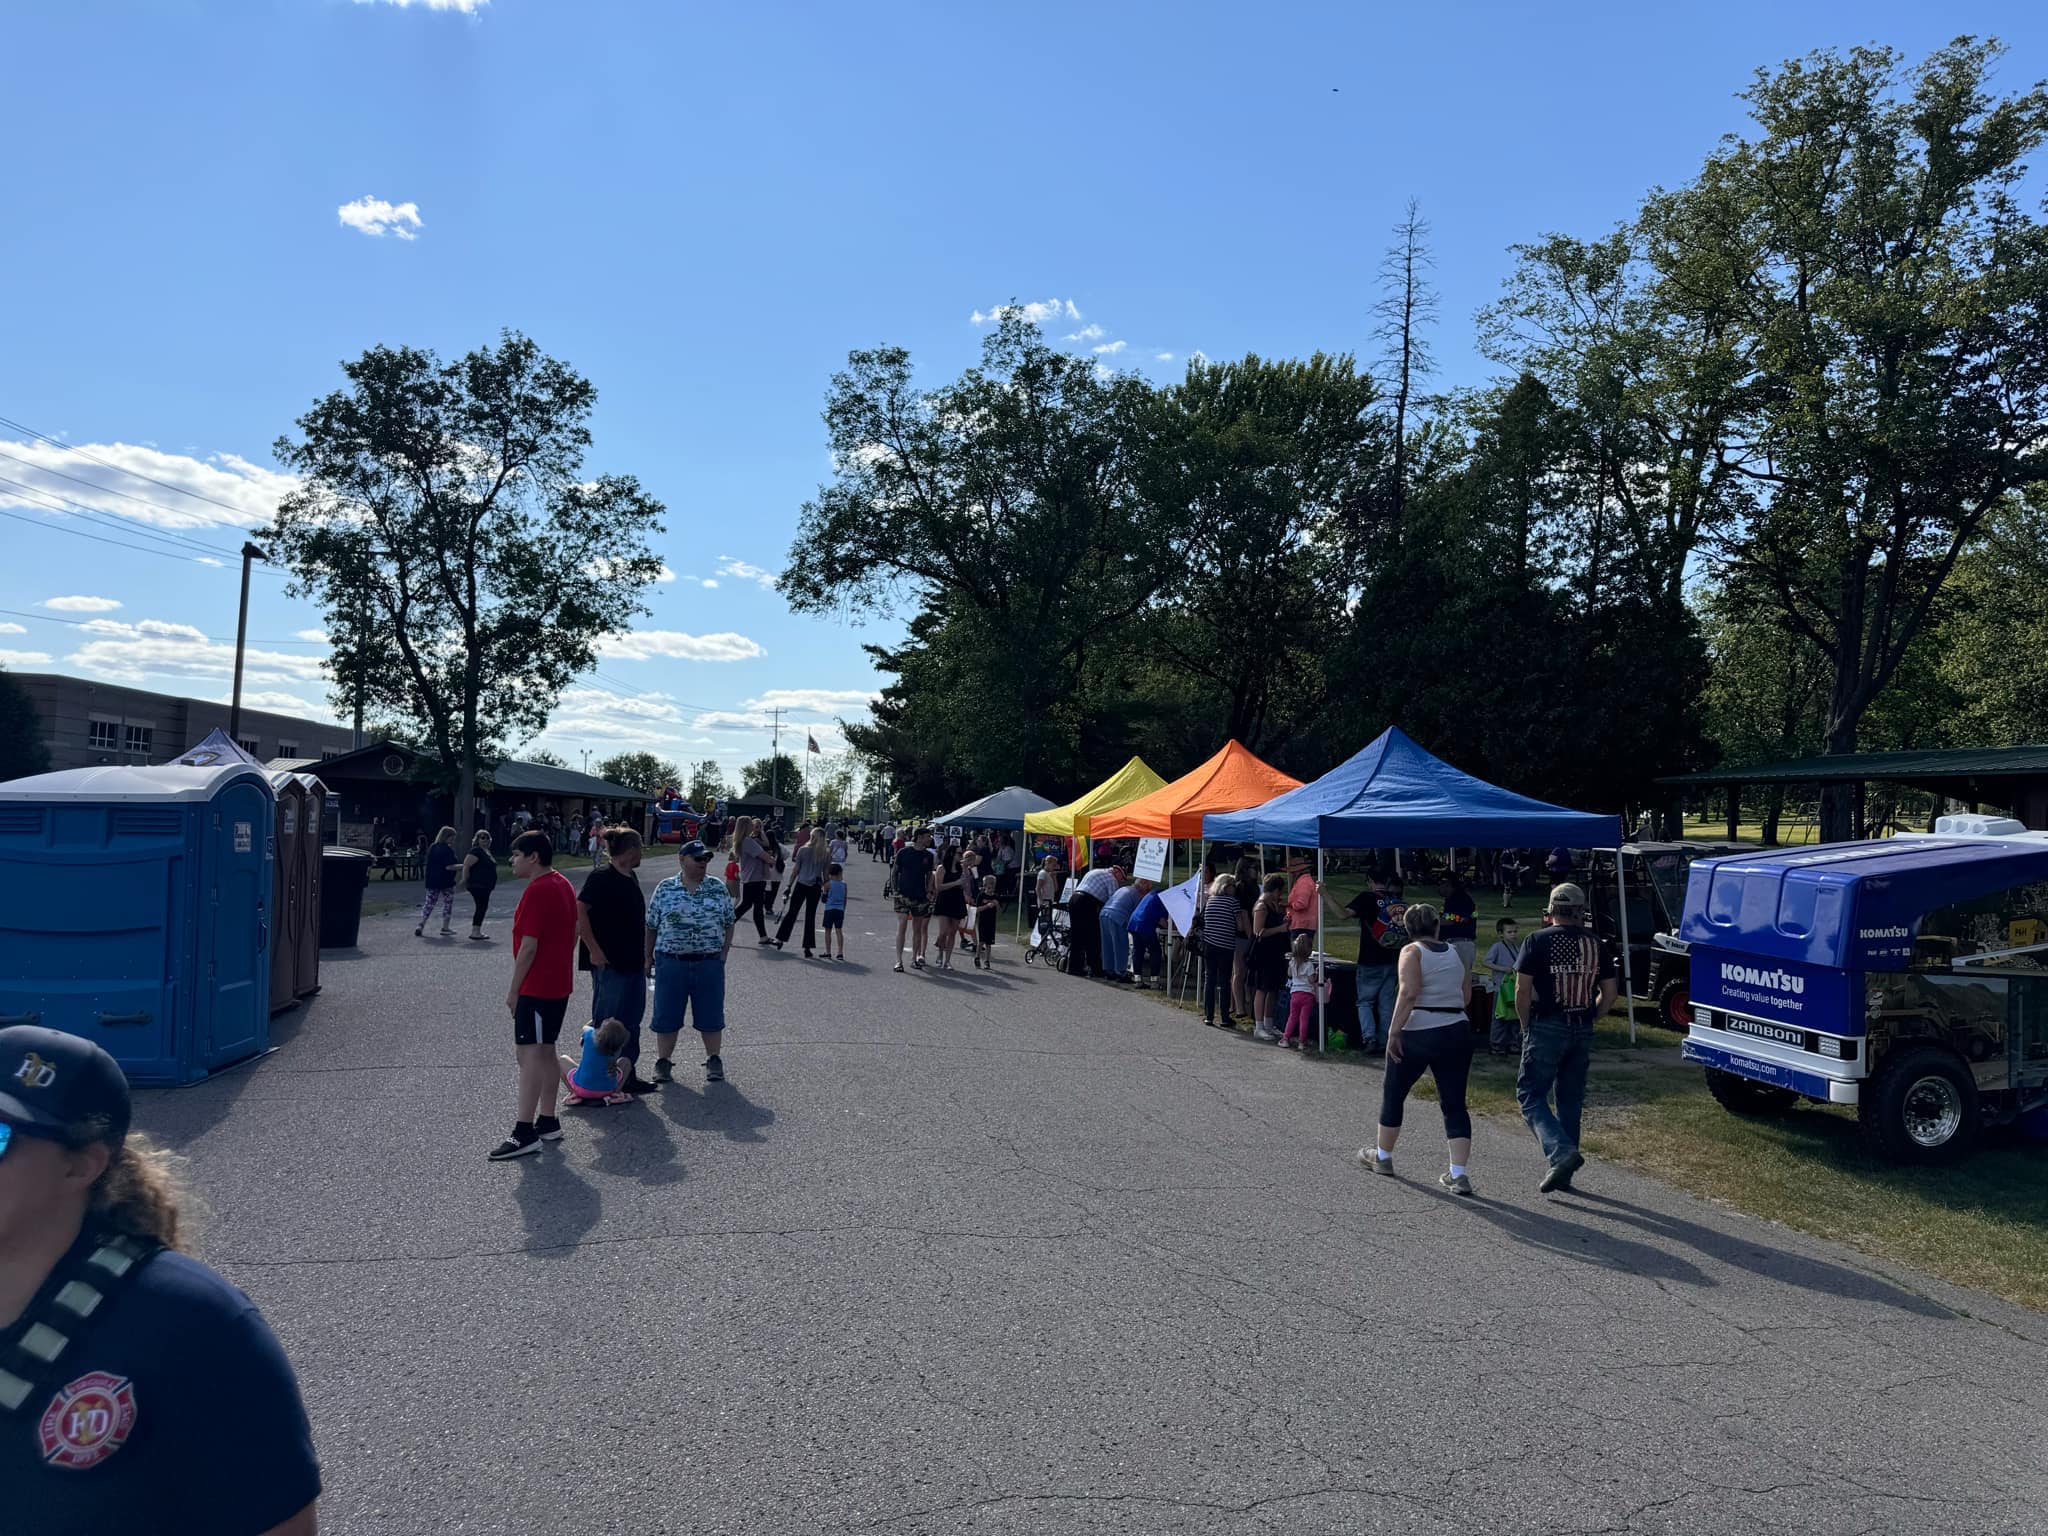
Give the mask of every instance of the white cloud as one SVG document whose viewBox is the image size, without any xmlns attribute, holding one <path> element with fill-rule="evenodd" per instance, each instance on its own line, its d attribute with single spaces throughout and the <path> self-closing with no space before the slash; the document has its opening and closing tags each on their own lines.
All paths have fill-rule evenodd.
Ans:
<svg viewBox="0 0 2048 1536">
<path fill-rule="evenodd" d="M 1162 362 L 1169 362 L 1174 360 L 1175 354 L 1170 351 L 1158 351 L 1153 354 L 1154 360 Z"/>
<path fill-rule="evenodd" d="M 1049 320 L 1068 320 L 1079 321 L 1083 316 L 1071 300 L 1049 299 L 1021 304 L 1008 304 L 993 306 L 987 311 L 977 309 L 971 313 L 971 323 L 978 325 L 998 322 L 1013 315 L 1019 316 L 1033 325 L 1042 325 Z"/>
<path fill-rule="evenodd" d="M 766 589 L 774 590 L 778 582 L 774 573 L 751 563 L 721 554 L 717 568 L 717 575 L 754 582 Z"/>
<path fill-rule="evenodd" d="M 786 713 L 794 712 L 830 715 L 854 711 L 864 711 L 871 707 L 877 696 L 870 690 L 772 689 L 743 702 L 743 707 L 756 712 L 780 708 Z"/>
<path fill-rule="evenodd" d="M 371 237 L 381 237 L 391 234 L 404 241 L 414 240 L 419 229 L 423 227 L 417 204 L 410 201 L 395 205 L 382 199 L 367 196 L 337 207 L 337 213 L 340 223 Z"/>
<path fill-rule="evenodd" d="M 1097 340 L 1105 335 L 1104 328 L 1098 323 L 1091 322 L 1075 332 L 1064 336 L 1065 340 L 1073 342 L 1089 342 Z"/>
<path fill-rule="evenodd" d="M 664 562 L 660 568 L 655 578 L 656 582 L 664 584 L 672 583 L 678 580 L 677 573 Z"/>
<path fill-rule="evenodd" d="M 0 666 L 15 667 L 38 667 L 50 664 L 52 660 L 51 654 L 38 651 L 23 651 L 0 649 Z"/>
<path fill-rule="evenodd" d="M 223 526 L 246 530 L 270 521 L 282 496 L 297 488 L 297 479 L 225 452 L 205 457 L 167 453 L 145 445 L 116 442 L 80 444 L 76 449 L 37 440 L 16 442 L 0 437 L 0 449 L 8 454 L 6 476 L 39 493 L 35 498 L 0 487 L 0 505 L 30 507 L 51 518 L 67 515 L 46 505 L 47 498 L 56 497 L 117 513 L 121 517 L 175 530 Z"/>
<path fill-rule="evenodd" d="M 712 711 L 697 715 L 692 722 L 693 727 L 700 730 L 737 731 L 749 732 L 771 729 L 774 723 L 771 716 L 725 711 Z"/>
<path fill-rule="evenodd" d="M 1127 345 L 1126 341 L 1120 339 L 1092 347 L 1092 352 L 1096 355 L 1115 355 L 1124 351 Z"/>
<path fill-rule="evenodd" d="M 242 697 L 243 707 L 330 721 L 336 718 L 330 707 L 288 692 L 274 690 L 253 692 L 245 689 Z M 229 692 L 216 695 L 216 702 L 228 702 L 232 696 Z"/>
<path fill-rule="evenodd" d="M 294 632 L 295 638 L 312 643 L 325 644 L 331 644 L 331 638 L 327 632 L 318 628 L 304 628 Z"/>
<path fill-rule="evenodd" d="M 600 643 L 600 651 L 605 657 L 626 660 L 647 660 L 662 657 L 718 662 L 730 662 L 750 659 L 764 654 L 763 648 L 749 637 L 729 632 L 695 635 L 669 630 L 639 630 L 607 637 Z"/>
<path fill-rule="evenodd" d="M 149 619 L 132 625 L 115 620 L 95 619 L 83 626 L 94 637 L 68 656 L 68 662 L 81 670 L 118 681 L 140 682 L 153 675 L 186 678 L 231 678 L 234 672 L 234 645 L 210 640 L 194 626 Z M 324 681 L 326 676 L 321 657 L 290 655 L 252 647 L 245 650 L 245 682 L 287 684 Z"/>
<path fill-rule="evenodd" d="M 224 568 L 226 562 L 220 559 L 208 556 L 196 556 L 195 563 L 218 568 Z"/>
<path fill-rule="evenodd" d="M 1198 349 L 1188 354 L 1188 361 L 1191 366 L 1199 366 L 1207 363 L 1206 354 Z"/>
<path fill-rule="evenodd" d="M 27 633 L 26 627 L 17 623 L 6 621 L 0 621 L 0 634 L 18 635 Z"/>
<path fill-rule="evenodd" d="M 120 601 L 100 596 L 59 596 L 42 601 L 38 606 L 61 612 L 104 613 L 120 609 L 123 605 Z"/>
<path fill-rule="evenodd" d="M 417 7 L 431 11 L 449 11 L 466 14 L 476 14 L 489 0 L 353 0 L 358 5 L 378 3 L 393 5 L 401 9 Z"/>
<path fill-rule="evenodd" d="M 714 589 L 719 587 L 720 583 L 715 579 L 707 578 L 700 581 L 700 586 L 705 589 Z"/>
</svg>

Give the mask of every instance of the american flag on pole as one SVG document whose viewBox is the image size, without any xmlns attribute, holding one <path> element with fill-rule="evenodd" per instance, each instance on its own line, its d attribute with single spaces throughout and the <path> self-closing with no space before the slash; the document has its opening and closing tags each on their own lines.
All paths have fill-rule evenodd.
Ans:
<svg viewBox="0 0 2048 1536">
<path fill-rule="evenodd" d="M 822 752 L 816 740 L 814 735 L 807 733 L 808 753 L 816 754 Z"/>
</svg>

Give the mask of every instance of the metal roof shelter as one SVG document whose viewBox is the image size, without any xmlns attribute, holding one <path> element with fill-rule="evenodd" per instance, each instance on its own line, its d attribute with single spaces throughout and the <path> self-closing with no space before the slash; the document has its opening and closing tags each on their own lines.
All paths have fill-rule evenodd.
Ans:
<svg viewBox="0 0 2048 1536">
<path fill-rule="evenodd" d="M 2048 743 L 2005 747 L 1897 751 L 1842 754 L 1718 768 L 1662 778 L 1657 782 L 1676 788 L 1742 788 L 1749 785 L 1810 784 L 1880 781 L 1897 783 L 1975 805 L 1986 804 L 2004 809 L 2032 829 L 2048 829 Z"/>
</svg>

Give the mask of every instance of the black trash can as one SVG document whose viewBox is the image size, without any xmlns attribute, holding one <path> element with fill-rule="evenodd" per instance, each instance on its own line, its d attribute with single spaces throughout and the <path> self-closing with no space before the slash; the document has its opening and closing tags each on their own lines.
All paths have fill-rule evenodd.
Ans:
<svg viewBox="0 0 2048 1536">
<path fill-rule="evenodd" d="M 1324 1006 L 1326 1025 L 1330 1036 L 1342 1035 L 1355 1050 L 1359 1044 L 1359 1032 L 1355 967 L 1353 963 L 1332 958 L 1325 961 L 1324 970 L 1330 985 L 1330 995 Z"/>
<path fill-rule="evenodd" d="M 357 944 L 365 889 L 374 860 L 372 855 L 363 851 L 335 846 L 322 848 L 319 937 L 320 948 L 352 947 Z"/>
</svg>

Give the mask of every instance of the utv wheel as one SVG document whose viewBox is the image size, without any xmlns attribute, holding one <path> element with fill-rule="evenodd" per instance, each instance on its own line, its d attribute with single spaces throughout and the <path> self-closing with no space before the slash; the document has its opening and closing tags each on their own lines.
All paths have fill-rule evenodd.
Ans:
<svg viewBox="0 0 2048 1536">
<path fill-rule="evenodd" d="M 1690 1001 L 1689 976 L 1675 976 L 1666 981 L 1659 989 L 1656 996 L 1658 1022 L 1664 1027 L 1680 1034 L 1687 1033 L 1692 1022 L 1692 1009 Z"/>
<path fill-rule="evenodd" d="M 1712 1096 L 1729 1112 L 1748 1117 L 1768 1117 L 1783 1114 L 1797 1102 L 1798 1095 L 1791 1090 L 1754 1081 L 1736 1074 L 1709 1067 L 1706 1071 L 1707 1085 Z"/>
<path fill-rule="evenodd" d="M 1952 1053 L 1929 1045 L 1905 1049 L 1887 1060 L 1868 1084 L 1858 1112 L 1865 1140 L 1878 1156 L 1893 1163 L 1927 1165 L 1954 1161 L 1972 1150 L 1983 1127 L 1977 1091 L 1969 1069 Z"/>
</svg>

